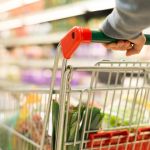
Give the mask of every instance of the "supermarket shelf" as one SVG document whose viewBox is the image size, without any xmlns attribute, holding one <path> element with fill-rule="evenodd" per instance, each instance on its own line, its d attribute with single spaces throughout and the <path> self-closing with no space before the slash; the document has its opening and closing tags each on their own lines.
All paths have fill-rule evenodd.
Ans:
<svg viewBox="0 0 150 150">
<path fill-rule="evenodd" d="M 45 60 L 40 59 L 42 60 L 37 60 L 23 59 L 18 59 L 20 60 L 16 59 L 4 59 L 6 60 L 1 60 L 0 63 L 0 65 L 12 65 L 17 66 L 23 68 L 29 67 L 30 68 L 51 68 L 53 64 L 54 59 L 50 60 L 52 61 L 48 60 L 43 59 Z"/>
<path fill-rule="evenodd" d="M 45 22 L 49 21 L 53 21 L 70 17 L 82 15 L 87 13 L 88 12 L 92 12 L 105 10 L 114 8 L 115 6 L 115 0 L 109 0 L 109 2 L 105 0 L 87 0 L 89 1 L 78 2 L 71 4 L 65 4 L 67 5 L 57 7 L 42 11 L 42 12 L 32 14 L 27 16 L 28 15 L 21 16 L 18 18 L 13 18 L 9 20 L 3 21 L 0 24 L 0 31 L 8 30 L 13 28 L 17 28 L 26 25 L 31 25 Z"/>
<path fill-rule="evenodd" d="M 12 90 L 10 89 L 12 86 L 13 84 L 13 90 L 18 89 L 27 88 L 31 89 L 36 85 L 26 84 L 28 83 L 23 83 L 18 81 L 18 82 L 10 80 L 2 79 L 0 79 L 0 89 L 8 89 Z"/>
<path fill-rule="evenodd" d="M 6 12 L 20 7 L 30 4 L 34 3 L 40 0 L 26 0 L 22 1 L 20 0 L 21 1 L 15 0 L 10 0 L 8 1 L 2 1 L 1 5 L 0 6 L 0 13 Z"/>
<path fill-rule="evenodd" d="M 0 40 L 0 44 L 1 44 L 6 47 L 11 47 L 15 46 L 16 48 L 16 46 L 29 45 L 43 44 L 47 44 L 58 43 L 62 37 L 67 33 L 65 32 L 61 32 L 63 33 L 54 33 L 47 35 L 33 36 L 29 36 L 14 38 L 8 38 L 2 39 Z"/>
<path fill-rule="evenodd" d="M 25 45 L 31 45 L 44 44 L 48 44 L 59 43 L 60 40 L 65 36 L 68 31 L 65 32 L 51 33 L 48 35 L 29 36 L 14 38 L 8 38 L 0 39 L 0 44 L 1 44 L 6 47 L 13 47 Z M 150 28 L 148 28 L 144 30 L 145 35 L 146 34 L 150 34 Z"/>
<path fill-rule="evenodd" d="M 11 59 L 3 60 L 0 61 L 0 65 L 14 65 L 24 68 L 28 67 L 29 68 L 53 68 L 54 59 L 53 58 L 49 60 L 44 60 L 46 59 L 42 60 L 43 59 L 39 60 L 32 60 L 28 59 L 30 60 L 27 59 L 15 60 L 12 59 L 11 61 Z M 88 65 L 92 66 L 101 59 L 97 58 L 93 59 L 88 58 L 90 59 L 86 58 L 73 58 L 71 59 L 70 59 L 68 63 L 70 64 L 68 65 L 77 66 L 75 67 L 90 66 Z M 61 67 L 61 62 L 60 60 L 59 67 Z"/>
<path fill-rule="evenodd" d="M 44 91 L 49 91 L 49 85 L 40 85 L 28 83 L 25 83 L 21 81 L 14 81 L 10 79 L 0 79 L 0 90 L 10 90 L 10 91 L 12 90 L 16 91 L 14 90 L 20 91 L 18 90 L 22 91 L 26 91 L 25 90 L 29 91 L 29 90 L 33 91 L 31 90 L 35 90 L 39 91 L 37 90 Z M 12 88 L 13 86 L 13 90 Z M 57 87 L 56 88 L 57 90 Z"/>
</svg>

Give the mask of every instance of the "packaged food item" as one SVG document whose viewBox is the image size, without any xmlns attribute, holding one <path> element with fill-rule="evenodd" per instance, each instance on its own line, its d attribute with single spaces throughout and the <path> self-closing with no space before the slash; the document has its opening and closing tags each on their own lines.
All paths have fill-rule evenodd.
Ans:
<svg viewBox="0 0 150 150">
<path fill-rule="evenodd" d="M 69 4 L 70 3 L 76 2 L 80 0 L 45 0 L 45 6 L 46 8 L 54 7 L 54 6 L 59 6 L 59 5 Z M 80 1 L 81 1 L 81 0 Z"/>
<path fill-rule="evenodd" d="M 28 83 L 38 85 L 43 85 L 48 86 L 50 85 L 51 77 L 51 71 L 47 69 L 25 69 L 27 70 L 23 70 L 21 75 L 21 79 L 24 83 Z M 79 85 L 82 81 L 83 77 L 84 79 L 84 74 L 78 73 L 80 72 L 75 72 L 73 77 L 71 81 L 71 84 L 74 86 Z M 61 81 L 61 73 L 62 72 L 58 71 L 56 77 L 56 86 L 60 85 Z"/>
<path fill-rule="evenodd" d="M 105 17 L 94 18 L 92 17 L 88 22 L 88 27 L 92 29 L 96 29 L 97 31 L 97 27 L 101 25 L 99 24 L 102 24 L 103 20 L 104 22 Z"/>
<path fill-rule="evenodd" d="M 11 132 L 7 131 L 3 126 L 4 124 L 4 126 L 8 126 L 10 128 L 15 128 L 17 119 L 18 119 L 18 111 L 17 107 L 18 109 L 17 101 L 16 97 L 13 95 L 9 95 L 9 99 L 8 96 L 8 94 L 1 92 L 0 93 L 0 111 L 1 109 L 0 118 L 0 149 L 5 150 L 13 150 L 12 147 L 12 142 L 11 144 L 12 136 L 13 136 Z"/>
<path fill-rule="evenodd" d="M 44 9 L 44 0 L 39 0 L 34 2 L 33 2 L 29 4 L 26 4 L 26 2 L 23 6 L 22 4 L 22 7 L 18 7 L 15 9 L 10 10 L 8 13 L 9 16 L 11 17 L 23 15 L 34 13 L 40 11 Z"/>
<path fill-rule="evenodd" d="M 15 128 L 17 132 L 26 137 L 30 140 L 38 144 L 40 144 L 41 143 L 42 135 L 44 127 L 44 120 L 42 115 L 43 107 L 40 105 L 43 105 L 42 98 L 41 96 L 37 94 L 37 95 L 30 93 L 29 92 L 24 98 L 23 102 L 20 107 L 19 114 L 16 123 Z M 30 143 L 23 140 L 16 136 L 13 136 L 12 141 L 13 149 L 19 149 L 21 146 L 23 142 L 24 144 L 27 149 L 28 150 L 36 150 L 37 148 Z M 47 130 L 46 131 L 44 147 L 44 150 L 50 150 L 51 148 L 50 140 L 50 136 Z"/>
<path fill-rule="evenodd" d="M 23 49 L 21 50 L 23 50 L 26 57 L 29 58 L 39 59 L 43 57 L 43 51 L 42 47 L 36 46 L 25 46 L 27 47 L 23 47 Z"/>
<path fill-rule="evenodd" d="M 32 115 L 30 120 L 28 119 L 22 120 L 17 122 L 16 129 L 17 131 L 26 137 L 30 139 L 36 143 L 39 144 L 41 143 L 42 136 L 41 136 L 43 132 L 43 126 L 44 124 L 42 119 L 40 115 L 35 113 L 35 114 Z M 47 131 L 45 137 L 45 141 L 44 146 L 45 144 L 45 149 L 43 150 L 49 150 L 51 148 L 50 141 L 50 136 Z M 36 150 L 36 148 L 29 143 L 27 143 L 28 146 L 32 146 L 32 148 Z M 16 147 L 19 145 L 14 145 L 14 147 Z M 17 137 L 15 140 L 18 141 Z"/>
<path fill-rule="evenodd" d="M 56 21 L 54 21 L 51 23 L 52 27 L 52 32 L 58 33 L 58 35 L 60 31 L 61 32 L 71 30 L 69 29 L 77 25 L 80 26 L 86 26 L 86 23 L 84 17 L 72 17 L 70 18 L 64 19 Z"/>
<path fill-rule="evenodd" d="M 93 58 L 103 59 L 108 58 L 109 51 L 100 43 L 85 43 L 83 44 L 82 44 L 78 47 L 76 51 L 75 56 L 79 58 L 85 58 L 90 60 L 91 58 L 95 59 Z"/>
</svg>

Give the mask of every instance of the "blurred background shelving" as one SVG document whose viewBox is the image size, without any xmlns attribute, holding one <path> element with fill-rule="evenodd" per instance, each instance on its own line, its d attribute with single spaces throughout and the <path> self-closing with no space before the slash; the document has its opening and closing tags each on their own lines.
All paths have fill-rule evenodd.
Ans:
<svg viewBox="0 0 150 150">
<path fill-rule="evenodd" d="M 0 150 L 23 149 L 38 149 L 33 147 L 32 148 L 32 143 L 39 144 L 41 141 L 42 130 L 44 129 L 46 118 L 46 111 L 48 114 L 48 118 L 49 124 L 45 135 L 46 139 L 44 142 L 44 149 L 49 150 L 51 134 L 52 126 L 52 114 L 47 111 L 54 104 L 50 101 L 49 93 L 50 84 L 52 76 L 53 66 L 59 42 L 70 29 L 75 26 L 80 26 L 87 27 L 94 30 L 99 30 L 104 20 L 112 11 L 115 6 L 115 0 L 0 0 L 0 100 Z M 118 103 L 119 107 L 126 109 L 125 102 L 130 101 L 129 105 L 133 105 L 131 101 L 135 102 L 137 97 L 138 105 L 146 103 L 145 97 L 149 98 L 149 91 L 143 89 L 139 90 L 142 84 L 146 85 L 146 86 L 150 84 L 150 76 L 143 74 L 143 70 L 138 70 L 132 71 L 133 67 L 137 68 L 142 65 L 139 63 L 119 63 L 115 62 L 114 64 L 108 62 L 101 64 L 102 69 L 106 65 L 110 67 L 111 73 L 109 74 L 104 70 L 96 73 L 97 79 L 94 81 L 91 77 L 94 73 L 87 71 L 83 71 L 73 70 L 73 73 L 69 74 L 71 76 L 71 80 L 69 80 L 71 87 L 66 86 L 70 90 L 75 89 L 79 92 L 73 92 L 69 93 L 67 88 L 67 94 L 64 98 L 69 100 L 66 105 L 71 106 L 68 111 L 72 113 L 72 101 L 77 106 L 79 100 L 85 103 L 87 98 L 92 100 L 92 103 L 87 105 L 95 104 L 94 108 L 101 108 L 105 105 L 109 108 L 110 104 L 115 104 L 111 109 L 115 112 Z M 150 46 L 145 46 L 140 54 L 130 57 L 126 57 L 124 52 L 114 51 L 107 49 L 100 43 L 85 43 L 80 45 L 74 54 L 73 58 L 69 60 L 69 64 L 75 66 L 93 66 L 99 61 L 104 60 L 118 60 L 126 59 L 130 60 L 134 59 L 141 60 L 150 60 Z M 57 94 L 57 89 L 60 89 L 62 63 L 60 60 L 59 68 L 57 71 L 55 80 L 55 86 L 53 96 L 55 100 L 59 100 L 59 94 Z M 33 141 L 26 145 L 23 140 L 17 139 L 13 132 L 21 134 L 21 137 L 23 137 Z M 119 67 L 114 73 L 112 68 L 117 66 L 115 65 L 123 67 L 131 67 L 128 71 L 122 72 Z M 90 80 L 93 80 L 92 90 L 90 93 L 91 87 Z M 144 31 L 150 34 L 150 28 Z M 148 64 L 144 62 L 142 67 L 148 66 Z M 107 86 L 106 90 L 102 90 L 104 86 Z M 94 87 L 102 89 L 93 90 Z M 49 101 L 52 105 L 49 107 L 48 103 Z M 115 117 L 122 122 L 121 118 Z M 7 130 L 10 123 L 10 130 Z M 139 116 L 144 116 L 145 112 Z M 58 116 L 54 116 L 53 118 L 58 118 Z M 103 100 L 107 101 L 106 105 Z M 114 115 L 112 118 L 114 123 Z M 149 102 L 147 109 L 150 105 Z M 120 103 L 122 99 L 123 103 Z M 137 94 L 135 99 L 136 92 Z"/>
<path fill-rule="evenodd" d="M 24 85 L 49 86 L 49 82 L 51 77 L 51 71 L 50 71 L 53 66 L 54 57 L 56 53 L 57 47 L 60 40 L 67 32 L 71 28 L 76 25 L 81 26 L 88 27 L 92 29 L 98 29 L 107 15 L 109 15 L 115 6 L 115 0 L 47 0 L 1 0 L 0 13 L 0 69 L 1 73 L 0 77 L 1 85 L 8 85 L 8 83 L 15 83 L 20 84 L 20 86 Z M 98 60 L 105 59 L 124 59 L 125 57 L 124 52 L 115 52 L 105 49 L 103 45 L 99 43 L 93 44 L 84 44 L 79 47 L 73 58 L 69 63 L 73 65 L 83 66 L 89 64 L 94 65 Z M 149 49 L 149 47 L 145 47 L 140 56 L 134 56 L 127 59 L 149 59 L 150 57 L 146 53 Z M 85 78 L 89 74 L 85 74 L 87 73 L 78 76 Z M 149 30 L 145 31 L 149 33 Z M 81 84 L 79 82 L 75 84 Z"/>
</svg>

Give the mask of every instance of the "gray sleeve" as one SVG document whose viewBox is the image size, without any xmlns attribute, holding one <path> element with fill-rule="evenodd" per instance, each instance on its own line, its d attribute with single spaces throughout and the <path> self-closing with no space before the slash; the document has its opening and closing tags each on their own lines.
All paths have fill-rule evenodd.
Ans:
<svg viewBox="0 0 150 150">
<path fill-rule="evenodd" d="M 116 7 L 113 11 L 105 20 L 101 29 L 105 34 L 111 37 L 118 39 L 133 39 L 137 37 L 141 34 L 142 30 L 146 28 L 150 25 L 150 0 L 116 0 Z"/>
</svg>

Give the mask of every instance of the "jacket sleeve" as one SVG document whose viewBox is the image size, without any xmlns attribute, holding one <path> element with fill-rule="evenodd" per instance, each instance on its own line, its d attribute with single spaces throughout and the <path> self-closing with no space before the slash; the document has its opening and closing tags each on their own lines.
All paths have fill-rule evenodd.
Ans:
<svg viewBox="0 0 150 150">
<path fill-rule="evenodd" d="M 119 39 L 133 39 L 137 37 L 141 34 L 142 30 L 146 28 L 150 25 L 150 0 L 116 0 L 116 7 L 113 11 L 105 20 L 102 26 L 101 30 L 107 35 L 114 38 Z"/>
</svg>

